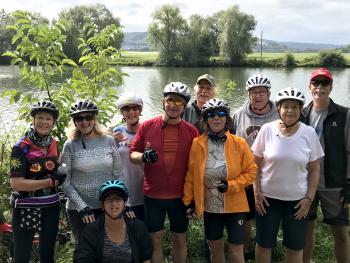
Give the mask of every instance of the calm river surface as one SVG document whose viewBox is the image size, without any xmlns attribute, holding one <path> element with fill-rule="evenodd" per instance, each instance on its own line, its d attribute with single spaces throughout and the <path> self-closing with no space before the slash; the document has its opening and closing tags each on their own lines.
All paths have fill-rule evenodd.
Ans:
<svg viewBox="0 0 350 263">
<path fill-rule="evenodd" d="M 265 74 L 270 78 L 272 85 L 272 98 L 274 98 L 278 90 L 289 86 L 301 89 L 305 94 L 308 102 L 311 98 L 308 89 L 308 80 L 314 68 L 297 68 L 293 69 L 279 68 L 174 68 L 143 67 L 122 67 L 122 71 L 130 75 L 125 78 L 125 83 L 119 88 L 120 92 L 129 91 L 139 94 L 144 100 L 145 105 L 144 107 L 143 118 L 147 119 L 156 115 L 162 111 L 162 91 L 164 86 L 171 81 L 179 81 L 184 83 L 192 88 L 198 76 L 208 73 L 216 78 L 218 89 L 218 96 L 227 100 L 231 106 L 233 111 L 241 106 L 247 98 L 247 93 L 245 90 L 245 82 L 250 75 L 260 71 Z M 335 102 L 345 105 L 350 108 L 350 68 L 345 69 L 330 69 L 334 77 L 334 81 L 333 90 L 331 96 Z M 0 92 L 11 88 L 20 89 L 24 89 L 23 85 L 19 84 L 19 71 L 17 67 L 4 66 L 0 66 Z M 7 98 L 0 98 L 0 116 L 2 121 L 6 126 L 13 122 L 17 115 L 16 107 L 10 106 Z M 237 87 L 233 92 L 229 93 L 220 88 L 224 80 L 232 79 L 237 83 Z M 26 92 L 33 92 L 27 89 Z M 0 122 L 0 129 L 4 129 L 2 128 Z"/>
</svg>

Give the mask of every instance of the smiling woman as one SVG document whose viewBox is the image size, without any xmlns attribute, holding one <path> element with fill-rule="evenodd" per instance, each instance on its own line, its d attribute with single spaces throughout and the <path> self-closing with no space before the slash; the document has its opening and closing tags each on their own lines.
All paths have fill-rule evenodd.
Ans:
<svg viewBox="0 0 350 263">
<path fill-rule="evenodd" d="M 11 156 L 10 173 L 10 182 L 13 192 L 11 196 L 11 202 L 13 209 L 12 220 L 12 224 L 14 239 L 14 258 L 15 262 L 29 262 L 32 246 L 32 242 L 35 232 L 39 232 L 40 240 L 45 240 L 45 242 L 40 242 L 40 260 L 47 262 L 54 262 L 54 251 L 56 236 L 58 231 L 59 209 L 59 197 L 56 191 L 56 186 L 63 183 L 64 175 L 57 173 L 58 165 L 58 155 L 57 142 L 50 134 L 53 127 L 58 117 L 58 111 L 55 105 L 49 101 L 41 101 L 31 107 L 32 127 L 15 145 L 12 150 Z"/>
<path fill-rule="evenodd" d="M 67 170 L 67 179 L 64 185 L 64 189 L 65 193 L 68 198 L 67 209 L 67 214 L 75 239 L 78 239 L 85 225 L 93 223 L 102 213 L 98 199 L 98 195 L 99 187 L 107 180 L 123 178 L 120 155 L 113 137 L 107 134 L 107 130 L 100 125 L 96 119 L 99 110 L 96 104 L 89 100 L 82 100 L 77 102 L 71 107 L 70 112 L 72 119 L 68 136 L 69 138 L 65 143 L 63 149 L 61 162 L 66 164 Z"/>
</svg>

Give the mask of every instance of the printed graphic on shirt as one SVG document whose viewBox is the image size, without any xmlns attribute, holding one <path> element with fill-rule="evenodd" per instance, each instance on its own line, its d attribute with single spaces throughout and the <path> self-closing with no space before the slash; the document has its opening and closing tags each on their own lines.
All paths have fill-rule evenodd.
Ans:
<svg viewBox="0 0 350 263">
<path fill-rule="evenodd" d="M 36 172 L 40 172 L 41 170 L 41 165 L 38 163 L 33 163 L 30 168 L 30 171 L 36 173 Z"/>
<path fill-rule="evenodd" d="M 15 170 L 16 169 L 20 168 L 21 167 L 21 163 L 19 158 L 11 158 L 10 162 L 11 166 L 11 168 Z"/>
<path fill-rule="evenodd" d="M 48 160 L 45 162 L 45 166 L 48 171 L 53 171 L 55 168 L 55 163 L 52 161 L 51 160 Z"/>
</svg>

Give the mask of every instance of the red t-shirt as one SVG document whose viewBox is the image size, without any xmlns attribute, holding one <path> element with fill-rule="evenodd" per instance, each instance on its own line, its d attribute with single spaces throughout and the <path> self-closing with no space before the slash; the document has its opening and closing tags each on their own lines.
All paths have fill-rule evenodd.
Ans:
<svg viewBox="0 0 350 263">
<path fill-rule="evenodd" d="M 192 125 L 187 122 L 182 120 L 178 125 L 168 125 L 163 128 L 163 121 L 162 117 L 157 117 L 150 120 L 143 122 L 137 132 L 130 149 L 130 153 L 135 152 L 143 152 L 148 141 L 153 149 L 158 153 L 158 160 L 152 164 L 145 164 L 144 169 L 145 173 L 144 182 L 144 194 L 149 197 L 161 199 L 181 198 L 183 194 L 184 179 L 186 174 L 189 154 L 193 139 L 199 136 L 197 129 Z M 165 155 L 164 148 L 170 142 L 174 151 L 174 143 L 176 146 L 175 157 L 172 162 L 171 151 L 166 154 Z M 171 130 L 177 128 L 177 132 Z M 177 133 L 177 139 L 173 135 Z"/>
</svg>

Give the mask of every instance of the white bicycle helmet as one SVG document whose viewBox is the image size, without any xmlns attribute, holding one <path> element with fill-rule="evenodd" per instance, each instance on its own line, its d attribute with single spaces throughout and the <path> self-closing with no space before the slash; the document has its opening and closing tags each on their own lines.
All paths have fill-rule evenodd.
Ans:
<svg viewBox="0 0 350 263">
<path fill-rule="evenodd" d="M 212 98 L 214 99 L 211 99 L 204 104 L 201 111 L 201 114 L 204 118 L 208 112 L 214 111 L 218 111 L 220 110 L 226 112 L 229 117 L 230 113 L 230 109 L 229 106 L 227 102 L 221 99 L 216 98 Z"/>
<path fill-rule="evenodd" d="M 275 101 L 277 106 L 284 100 L 290 99 L 299 101 L 301 104 L 302 107 L 305 103 L 305 97 L 303 93 L 297 89 L 296 88 L 288 87 L 282 90 L 277 93 Z"/>
<path fill-rule="evenodd" d="M 168 84 L 167 84 L 164 89 L 163 92 L 164 97 L 171 94 L 180 96 L 181 97 L 185 100 L 186 103 L 188 103 L 190 99 L 190 92 L 187 86 L 184 84 L 180 82 L 172 82 Z"/>
<path fill-rule="evenodd" d="M 249 77 L 247 81 L 246 82 L 246 90 L 248 91 L 253 88 L 256 87 L 265 87 L 269 89 L 271 88 L 271 84 L 269 79 L 266 76 L 259 73 L 258 73 Z"/>
<path fill-rule="evenodd" d="M 143 105 L 143 101 L 141 97 L 136 95 L 132 93 L 125 93 L 118 99 L 117 103 L 117 107 L 120 109 L 121 109 L 126 106 L 131 105 L 137 105 L 141 107 L 142 110 Z"/>
</svg>

